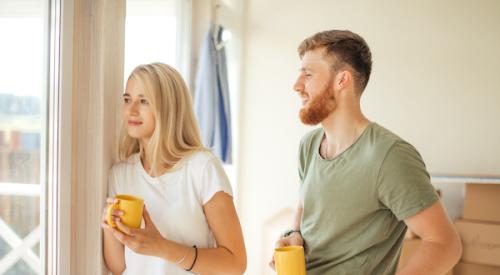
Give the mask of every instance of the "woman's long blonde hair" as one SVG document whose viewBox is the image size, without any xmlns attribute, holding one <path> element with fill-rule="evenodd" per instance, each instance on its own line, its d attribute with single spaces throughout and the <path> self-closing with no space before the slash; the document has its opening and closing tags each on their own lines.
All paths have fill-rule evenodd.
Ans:
<svg viewBox="0 0 500 275">
<path fill-rule="evenodd" d="M 207 150 L 202 144 L 199 127 L 193 110 L 191 97 L 186 85 L 180 74 L 174 68 L 162 63 L 152 63 L 138 66 L 134 69 L 127 81 L 133 80 L 143 91 L 146 98 L 149 102 L 155 117 L 155 129 L 148 143 L 143 146 L 139 140 L 129 136 L 123 122 L 120 133 L 119 156 L 120 160 L 125 160 L 135 153 L 140 153 L 141 157 L 151 165 L 151 174 L 157 174 L 161 172 L 160 167 L 169 170 L 183 158 L 196 151 Z"/>
</svg>

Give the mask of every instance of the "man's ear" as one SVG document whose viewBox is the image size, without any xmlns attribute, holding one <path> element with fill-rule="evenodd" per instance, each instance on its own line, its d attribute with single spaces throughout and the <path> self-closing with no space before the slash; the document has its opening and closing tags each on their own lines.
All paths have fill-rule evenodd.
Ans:
<svg viewBox="0 0 500 275">
<path fill-rule="evenodd" d="M 350 71 L 346 70 L 342 70 L 336 75 L 334 84 L 338 90 L 346 87 L 352 84 L 352 75 Z"/>
</svg>

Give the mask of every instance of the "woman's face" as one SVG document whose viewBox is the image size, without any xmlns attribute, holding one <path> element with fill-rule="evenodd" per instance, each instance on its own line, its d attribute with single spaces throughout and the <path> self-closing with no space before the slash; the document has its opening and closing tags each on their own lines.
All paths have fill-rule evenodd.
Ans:
<svg viewBox="0 0 500 275">
<path fill-rule="evenodd" d="M 149 101 L 146 97 L 144 92 L 139 85 L 137 85 L 132 77 L 127 83 L 125 91 L 123 95 L 123 120 L 129 136 L 135 138 L 142 140 L 143 142 L 147 142 L 154 132 L 155 126 L 155 116 Z"/>
</svg>

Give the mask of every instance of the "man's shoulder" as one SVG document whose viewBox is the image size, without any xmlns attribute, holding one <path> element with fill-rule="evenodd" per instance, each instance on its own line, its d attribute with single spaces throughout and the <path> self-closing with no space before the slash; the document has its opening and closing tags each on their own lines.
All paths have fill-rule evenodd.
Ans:
<svg viewBox="0 0 500 275">
<path fill-rule="evenodd" d="M 385 153 L 382 155 L 394 154 L 413 155 L 421 157 L 420 155 L 414 146 L 393 132 L 389 130 L 384 127 L 374 123 L 373 131 L 372 136 L 373 134 L 372 140 L 376 147 L 383 151 L 378 153 Z"/>
<path fill-rule="evenodd" d="M 315 139 L 316 138 L 323 133 L 323 129 L 320 127 L 307 132 L 301 139 L 301 143 L 300 141 L 301 147 L 307 144 L 311 144 Z"/>
<path fill-rule="evenodd" d="M 376 123 L 373 123 L 373 127 L 371 127 L 370 136 L 370 141 L 375 148 L 379 148 L 385 151 L 390 150 L 394 146 L 400 144 L 411 145 L 398 135 L 386 128 Z"/>
<path fill-rule="evenodd" d="M 392 131 L 384 127 L 377 123 L 373 123 L 373 125 L 372 129 L 373 135 L 377 140 L 377 141 L 384 142 L 397 142 L 404 141 L 400 136 L 396 134 Z"/>
</svg>

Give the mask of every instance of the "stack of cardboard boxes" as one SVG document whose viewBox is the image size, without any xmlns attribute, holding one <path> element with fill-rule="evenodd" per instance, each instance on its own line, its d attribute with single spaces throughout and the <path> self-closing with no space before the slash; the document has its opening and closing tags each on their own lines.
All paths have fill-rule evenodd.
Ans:
<svg viewBox="0 0 500 275">
<path fill-rule="evenodd" d="M 445 275 L 500 275 L 500 184 L 495 184 L 467 183 L 465 190 L 464 211 L 463 209 L 462 218 L 455 222 L 456 227 L 462 240 L 463 252 L 460 262 L 451 270 Z M 413 233 L 408 231 L 405 238 L 399 264 L 399 268 L 405 265 L 419 246 L 422 241 Z"/>
<path fill-rule="evenodd" d="M 468 183 L 466 189 L 462 219 L 455 222 L 458 231 L 462 240 L 463 252 L 461 260 L 454 268 L 454 275 L 500 275 L 500 184 L 488 184 Z"/>
</svg>

